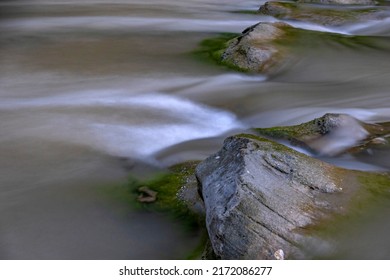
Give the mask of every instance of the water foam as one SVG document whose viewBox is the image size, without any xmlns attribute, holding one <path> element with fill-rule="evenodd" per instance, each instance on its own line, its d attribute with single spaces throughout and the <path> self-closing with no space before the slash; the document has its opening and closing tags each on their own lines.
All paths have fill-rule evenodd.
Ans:
<svg viewBox="0 0 390 280">
<path fill-rule="evenodd" d="M 378 35 L 378 36 L 382 35 L 389 36 L 390 34 L 390 16 L 386 18 L 378 20 L 372 20 L 361 23 L 353 24 L 350 25 L 343 28 L 349 33 L 355 35 Z"/>
<path fill-rule="evenodd" d="M 318 24 L 300 21 L 285 20 L 284 22 L 285 22 L 296 28 L 308 30 L 315 31 L 330 33 L 334 33 L 346 35 L 350 35 L 350 33 L 342 28 L 333 27 L 329 27 Z"/>
<path fill-rule="evenodd" d="M 157 151 L 182 142 L 200 138 L 216 136 L 232 129 L 242 127 L 242 125 L 232 113 L 200 104 L 184 98 L 161 93 L 135 94 L 126 97 L 124 90 L 103 91 L 97 92 L 85 92 L 69 94 L 63 96 L 40 98 L 36 98 L 32 100 L 15 100 L 11 102 L 2 102 L 1 109 L 19 109 L 23 108 L 26 113 L 32 110 L 29 125 L 25 124 L 26 120 L 22 120 L 24 126 L 20 129 L 25 137 L 32 136 L 57 141 L 64 141 L 77 144 L 82 144 L 115 156 L 147 157 Z"/>
<path fill-rule="evenodd" d="M 210 94 L 210 92 L 223 90 L 224 89 L 231 89 L 232 87 L 236 87 L 249 86 L 253 83 L 258 83 L 266 81 L 268 77 L 261 75 L 249 75 L 233 73 L 227 73 L 229 74 L 215 75 L 217 76 L 207 77 L 201 78 L 190 84 L 185 88 L 180 90 L 180 93 L 185 94 L 195 95 L 199 96 L 200 94 L 205 93 Z"/>
</svg>

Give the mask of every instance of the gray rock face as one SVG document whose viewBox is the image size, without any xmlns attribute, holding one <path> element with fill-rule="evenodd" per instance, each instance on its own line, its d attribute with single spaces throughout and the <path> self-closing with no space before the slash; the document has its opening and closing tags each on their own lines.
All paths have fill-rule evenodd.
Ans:
<svg viewBox="0 0 390 280">
<path fill-rule="evenodd" d="M 247 71 L 254 72 L 264 72 L 269 70 L 282 61 L 283 61 L 284 53 L 282 48 L 274 44 L 275 40 L 282 38 L 285 34 L 285 29 L 290 26 L 287 24 L 278 22 L 276 23 L 260 23 L 248 28 L 244 30 L 242 35 L 230 41 L 228 46 L 222 56 L 222 61 L 228 64 Z"/>
<path fill-rule="evenodd" d="M 310 258 L 312 243 L 317 247 L 328 246 L 324 241 L 316 239 L 305 233 L 307 228 L 328 217 L 335 211 L 341 211 L 343 196 L 343 186 L 334 175 L 337 168 L 299 153 L 284 146 L 268 140 L 248 135 L 228 137 L 221 150 L 198 165 L 196 169 L 196 175 L 200 183 L 200 190 L 205 204 L 206 214 L 206 225 L 211 243 L 216 256 L 223 259 L 273 259 L 282 257 L 291 259 Z"/>
</svg>

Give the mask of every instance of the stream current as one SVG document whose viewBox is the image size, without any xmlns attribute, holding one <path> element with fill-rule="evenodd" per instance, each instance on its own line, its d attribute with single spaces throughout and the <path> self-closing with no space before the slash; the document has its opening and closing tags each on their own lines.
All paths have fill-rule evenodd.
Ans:
<svg viewBox="0 0 390 280">
<path fill-rule="evenodd" d="M 273 17 L 235 12 L 245 10 L 257 10 L 264 1 L 208 0 L 118 0 L 110 1 L 88 0 L 16 0 L 0 1 L 0 259 L 183 259 L 199 243 L 199 234 L 184 231 L 178 223 L 161 214 L 137 210 L 110 193 L 114 187 L 124 183 L 129 173 L 142 177 L 152 176 L 154 171 L 186 160 L 203 159 L 220 148 L 225 136 L 248 128 L 298 124 L 329 113 L 347 113 L 366 122 L 390 121 L 390 18 L 336 27 L 325 27 L 311 23 L 287 22 L 299 28 L 350 35 L 370 36 L 369 45 L 345 44 L 325 39 L 301 47 L 293 64 L 276 76 L 242 74 L 198 59 L 192 54 L 202 40 L 227 32 L 239 32 L 260 21 L 273 22 Z M 390 203 L 385 201 L 377 214 L 367 220 L 365 229 L 357 228 L 344 243 L 340 253 L 343 258 L 390 258 L 390 223 L 388 219 Z M 347 156 L 323 158 L 328 161 L 347 168 L 366 170 L 390 170 L 389 150 L 382 150 L 358 157 Z M 367 245 L 356 248 L 356 242 Z"/>
</svg>

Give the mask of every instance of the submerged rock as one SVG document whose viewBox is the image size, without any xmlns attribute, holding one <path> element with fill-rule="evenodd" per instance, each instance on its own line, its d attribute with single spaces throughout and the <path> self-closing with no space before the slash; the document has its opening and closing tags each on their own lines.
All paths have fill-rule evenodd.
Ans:
<svg viewBox="0 0 390 280">
<path fill-rule="evenodd" d="M 362 20 L 379 19 L 383 16 L 381 12 L 378 8 L 355 8 L 346 10 L 346 8 L 341 9 L 333 6 L 324 8 L 320 6 L 306 5 L 301 3 L 283 2 L 267 2 L 259 8 L 259 13 L 275 17 L 279 19 L 307 21 L 324 25 L 332 26 L 336 26 L 348 23 L 350 23 Z"/>
<path fill-rule="evenodd" d="M 156 201 L 158 193 L 152 190 L 146 186 L 141 186 L 143 187 L 138 188 L 138 192 L 140 193 L 137 199 L 139 202 L 144 203 L 151 203 Z"/>
<path fill-rule="evenodd" d="M 168 170 L 163 169 L 146 179 L 139 179 L 132 176 L 129 179 L 128 186 L 131 191 L 138 194 L 134 199 L 141 203 L 148 204 L 144 205 L 145 209 L 151 209 L 172 214 L 177 219 L 191 227 L 197 227 L 203 223 L 204 211 L 203 203 L 198 193 L 198 187 L 197 180 L 195 176 L 195 169 L 199 161 L 189 161 L 171 166 Z"/>
<path fill-rule="evenodd" d="M 378 2 L 377 1 L 371 0 L 299 0 L 296 2 L 301 3 L 312 3 L 323 4 L 327 4 L 334 5 L 332 4 L 341 5 L 374 5 Z"/>
<path fill-rule="evenodd" d="M 331 219 L 336 215 L 346 213 L 356 192 L 360 191 L 363 185 L 360 181 L 360 177 L 368 178 L 366 173 L 342 169 L 312 158 L 269 140 L 251 135 L 240 135 L 227 138 L 222 149 L 198 165 L 196 169 L 196 175 L 200 183 L 200 191 L 204 201 L 206 213 L 206 225 L 213 250 L 218 259 L 304 259 L 323 254 L 332 248 L 332 242 L 312 233 L 313 228 Z M 388 175 L 377 174 L 381 181 L 380 186 L 390 187 L 390 180 Z M 365 196 L 359 193 L 359 199 Z"/>
<path fill-rule="evenodd" d="M 292 145 L 299 146 L 306 148 L 312 152 L 325 155 L 334 155 L 349 151 L 351 152 L 359 150 L 372 144 L 379 145 L 387 143 L 387 138 L 390 133 L 390 128 L 388 123 L 374 124 L 365 123 L 347 114 L 326 114 L 323 116 L 302 124 L 291 126 L 264 128 L 256 128 L 254 129 L 257 134 L 279 140 L 288 140 Z"/>
<path fill-rule="evenodd" d="M 284 61 L 286 54 L 283 46 L 277 44 L 277 40 L 280 40 L 286 36 L 286 28 L 291 27 L 290 25 L 280 22 L 275 23 L 259 23 L 244 30 L 241 36 L 235 38 L 229 41 L 228 46 L 222 55 L 222 62 L 245 71 L 254 72 L 266 72 L 279 65 Z"/>
</svg>

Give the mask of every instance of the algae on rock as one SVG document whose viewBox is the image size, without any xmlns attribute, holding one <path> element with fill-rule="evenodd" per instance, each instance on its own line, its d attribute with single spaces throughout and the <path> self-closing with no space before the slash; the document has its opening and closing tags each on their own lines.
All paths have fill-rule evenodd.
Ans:
<svg viewBox="0 0 390 280">
<path fill-rule="evenodd" d="M 286 59 L 286 51 L 284 45 L 277 45 L 277 40 L 287 37 L 286 30 L 290 25 L 280 22 L 275 23 L 259 23 L 244 30 L 242 34 L 228 42 L 228 46 L 224 51 L 221 57 L 223 63 L 236 67 L 245 71 L 254 72 L 269 72 L 284 63 Z"/>
<path fill-rule="evenodd" d="M 313 152 L 321 154 L 334 155 L 346 152 L 354 152 L 373 144 L 382 144 L 387 143 L 386 137 L 390 135 L 390 128 L 388 123 L 381 123 L 375 124 L 365 123 L 347 114 L 324 114 L 326 115 L 308 122 L 297 125 L 289 126 L 265 128 L 253 128 L 258 135 L 266 136 L 276 140 L 288 140 L 292 145 L 304 147 Z"/>
<path fill-rule="evenodd" d="M 160 173 L 148 180 L 138 180 L 132 177 L 129 181 L 129 186 L 134 193 L 138 192 L 139 188 L 146 188 L 149 190 L 157 193 L 157 197 L 154 202 L 147 205 L 142 205 L 143 208 L 154 209 L 161 212 L 165 212 L 172 215 L 186 225 L 190 227 L 197 227 L 202 223 L 203 211 L 203 204 L 196 196 L 195 189 L 197 192 L 197 182 L 194 173 L 195 168 L 198 163 L 197 161 L 190 161 L 172 166 L 168 171 Z"/>
</svg>

